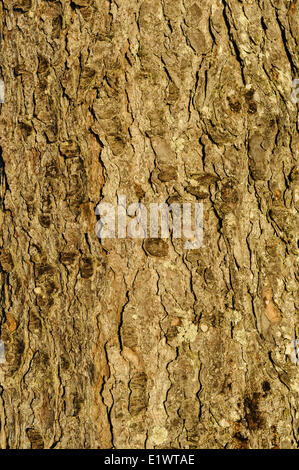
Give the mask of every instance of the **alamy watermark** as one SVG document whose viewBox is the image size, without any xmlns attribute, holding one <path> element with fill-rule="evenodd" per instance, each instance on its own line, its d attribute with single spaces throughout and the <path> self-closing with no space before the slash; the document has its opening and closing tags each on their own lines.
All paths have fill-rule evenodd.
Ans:
<svg viewBox="0 0 299 470">
<path fill-rule="evenodd" d="M 292 91 L 291 95 L 291 99 L 292 103 L 297 104 L 299 101 L 299 86 L 297 88 L 297 86 L 299 83 L 299 79 L 294 79 L 291 86 L 292 88 L 296 88 Z M 4 103 L 5 97 L 5 85 L 3 80 L 1 78 L 0 81 L 0 103 Z"/>
<path fill-rule="evenodd" d="M 5 362 L 5 346 L 3 341 L 1 339 L 0 342 L 0 364 L 6 363 Z"/>
<path fill-rule="evenodd" d="M 0 79 L 0 103 L 4 103 L 5 95 L 5 88 L 4 81 Z"/>
<path fill-rule="evenodd" d="M 299 86 L 297 87 L 295 86 L 299 85 L 299 79 L 294 79 L 292 82 L 292 88 L 296 87 L 295 90 L 292 91 L 291 95 L 291 99 L 292 103 L 297 104 L 299 101 Z"/>
<path fill-rule="evenodd" d="M 291 344 L 292 350 L 292 351 L 290 355 L 291 362 L 292 361 L 295 365 L 299 365 L 299 340 L 297 339 L 296 339 L 292 341 L 292 346 Z"/>
<path fill-rule="evenodd" d="M 126 207 L 126 196 L 118 195 L 117 212 L 114 205 L 107 202 L 100 202 L 96 208 L 95 212 L 99 219 L 96 225 L 95 231 L 99 239 L 103 239 L 108 238 L 112 239 L 117 238 L 121 239 L 128 238 L 138 239 L 151 238 L 168 238 L 171 236 L 176 239 L 184 238 L 184 249 L 197 249 L 201 247 L 203 242 L 203 203 L 197 203 L 193 204 L 189 203 L 173 203 L 169 205 L 166 203 L 149 203 L 149 212 L 145 205 L 139 202 L 133 203 Z"/>
</svg>

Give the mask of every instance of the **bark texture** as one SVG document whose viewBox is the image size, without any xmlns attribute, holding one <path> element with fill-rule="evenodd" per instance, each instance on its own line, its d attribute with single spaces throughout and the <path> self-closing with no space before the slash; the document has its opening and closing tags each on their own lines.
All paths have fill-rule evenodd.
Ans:
<svg viewBox="0 0 299 470">
<path fill-rule="evenodd" d="M 63 0 L 0 0 L 1 30 L 0 76 L 5 84 L 5 103 L 0 105 L 1 185 L 0 261 L 1 265 L 1 339 L 5 347 L 5 361 L 0 366 L 0 448 L 294 448 L 298 446 L 298 367 L 292 359 L 292 341 L 298 337 L 296 268 L 298 223 L 298 107 L 290 100 L 292 79 L 298 78 L 298 2 L 283 0 Z M 101 200 L 115 204 L 120 193 L 126 195 L 128 202 L 204 202 L 204 245 L 198 250 L 185 250 L 183 239 L 145 240 L 121 239 L 99 241 L 95 233 L 95 207 Z"/>
</svg>

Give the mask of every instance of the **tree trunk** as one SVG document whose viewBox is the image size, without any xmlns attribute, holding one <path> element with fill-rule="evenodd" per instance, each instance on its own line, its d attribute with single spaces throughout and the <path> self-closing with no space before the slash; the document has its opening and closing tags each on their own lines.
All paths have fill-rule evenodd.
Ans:
<svg viewBox="0 0 299 470">
<path fill-rule="evenodd" d="M 1 339 L 4 350 L 0 367 L 0 448 L 294 448 L 298 446 L 298 370 L 295 346 L 299 331 L 295 308 L 298 286 L 296 277 L 298 180 L 296 161 L 299 149 L 297 105 L 291 100 L 292 82 L 298 75 L 298 57 L 295 50 L 298 39 L 298 3 L 285 0 L 166 0 L 156 1 L 124 0 L 1 0 L 1 77 L 5 85 L 5 101 L 0 105 L 1 163 Z M 184 240 L 171 237 L 164 239 L 99 239 L 95 231 L 97 203 L 106 202 L 116 205 L 118 195 L 126 195 L 127 205 L 140 201 L 148 208 L 152 202 L 203 202 L 205 236 L 201 248 L 185 249 Z"/>
</svg>

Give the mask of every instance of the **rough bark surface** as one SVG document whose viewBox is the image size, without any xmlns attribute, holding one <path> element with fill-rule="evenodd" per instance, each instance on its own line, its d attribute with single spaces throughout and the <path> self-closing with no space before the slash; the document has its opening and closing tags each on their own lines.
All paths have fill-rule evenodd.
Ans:
<svg viewBox="0 0 299 470">
<path fill-rule="evenodd" d="M 291 359 L 291 342 L 298 337 L 296 264 L 298 225 L 298 106 L 290 101 L 292 80 L 298 77 L 298 2 L 283 0 L 110 0 L 0 0 L 1 30 L 0 75 L 5 84 L 5 102 L 0 106 L 1 184 L 1 317 L 1 339 L 5 347 L 5 361 L 0 366 L 0 448 L 294 448 L 298 446 L 298 367 Z M 184 241 L 172 238 L 153 240 L 99 240 L 95 233 L 95 209 L 100 200 L 116 204 L 119 194 L 125 194 L 128 202 L 204 202 L 204 245 L 198 250 L 184 250 Z"/>
</svg>

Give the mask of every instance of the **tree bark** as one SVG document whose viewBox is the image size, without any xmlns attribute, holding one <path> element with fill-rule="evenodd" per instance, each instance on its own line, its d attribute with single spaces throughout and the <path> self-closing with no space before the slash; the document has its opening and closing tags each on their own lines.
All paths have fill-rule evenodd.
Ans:
<svg viewBox="0 0 299 470">
<path fill-rule="evenodd" d="M 1 308 L 0 325 L 6 360 L 0 365 L 0 448 L 294 448 L 298 446 L 298 372 L 293 345 L 298 336 L 296 263 L 298 224 L 298 107 L 291 101 L 292 82 L 298 75 L 298 2 L 283 0 L 163 0 L 159 1 L 119 0 L 0 0 L 1 36 L 0 71 L 5 87 L 5 102 L 0 106 L 1 184 Z M 183 239 L 98 239 L 95 210 L 99 202 L 117 203 L 117 195 L 126 195 L 128 205 L 139 200 L 147 207 L 153 202 L 203 202 L 204 212 L 204 240 L 201 249 L 185 250 Z"/>
</svg>

